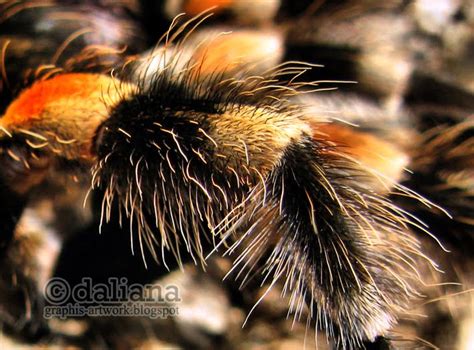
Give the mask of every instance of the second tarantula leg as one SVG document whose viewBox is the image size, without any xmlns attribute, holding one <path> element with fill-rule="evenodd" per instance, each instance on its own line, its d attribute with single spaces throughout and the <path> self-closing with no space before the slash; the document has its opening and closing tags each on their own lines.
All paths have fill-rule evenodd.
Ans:
<svg viewBox="0 0 474 350">
<path fill-rule="evenodd" d="M 46 171 L 48 160 L 21 146 L 17 147 L 8 133 L 6 133 L 6 138 L 0 141 L 0 161 L 2 165 L 0 172 L 0 199 L 3 204 L 0 214 L 0 255 L 3 255 L 13 237 L 16 226 L 20 218 L 27 201 L 30 190 L 43 179 Z"/>
<path fill-rule="evenodd" d="M 42 315 L 43 300 L 38 290 L 37 280 L 40 268 L 35 264 L 34 255 L 42 249 L 43 237 L 36 236 L 36 232 L 30 232 L 28 225 L 19 224 L 33 188 L 44 179 L 48 167 L 49 161 L 40 154 L 16 142 L 10 133 L 4 131 L 5 138 L 0 141 L 0 198 L 1 203 L 0 218 L 0 278 L 1 282 L 0 299 L 9 301 L 0 308 L 2 328 L 7 334 L 12 334 L 25 340 L 35 342 L 50 334 L 48 326 Z"/>
<path fill-rule="evenodd" d="M 1 234 L 0 243 L 0 255 L 3 256 L 5 251 L 8 247 L 12 239 L 14 234 L 14 230 L 23 210 L 25 202 L 25 199 L 12 193 L 6 185 L 2 183 L 0 186 L 0 198 L 3 203 L 8 203 L 2 209 L 0 213 L 0 230 Z"/>
</svg>

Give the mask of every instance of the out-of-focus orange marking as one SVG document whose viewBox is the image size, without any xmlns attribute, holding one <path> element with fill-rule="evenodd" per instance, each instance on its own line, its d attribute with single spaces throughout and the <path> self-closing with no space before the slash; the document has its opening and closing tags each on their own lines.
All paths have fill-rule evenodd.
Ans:
<svg viewBox="0 0 474 350">
<path fill-rule="evenodd" d="M 370 154 L 377 152 L 384 151 L 387 146 L 385 142 L 379 140 L 373 136 L 358 130 L 352 130 L 351 128 L 337 124 L 322 124 L 315 127 L 315 138 L 321 138 L 321 134 L 327 137 L 327 140 L 333 142 L 342 147 L 341 151 L 357 156 L 359 158 L 363 158 L 370 157 Z"/>
<path fill-rule="evenodd" d="M 281 49 L 275 37 L 251 31 L 240 31 L 214 38 L 209 46 L 205 45 L 198 48 L 193 55 L 194 61 L 201 62 L 200 69 L 203 74 L 210 74 L 218 72 L 230 71 L 240 65 L 244 66 L 253 62 L 257 63 L 274 55 L 278 55 Z"/>
<path fill-rule="evenodd" d="M 340 147 L 339 151 L 350 155 L 364 164 L 395 180 L 399 180 L 402 174 L 404 168 L 407 164 L 408 158 L 403 152 L 393 145 L 386 141 L 380 139 L 373 135 L 341 125 L 335 124 L 315 124 L 313 137 L 316 139 L 324 139 L 331 142 Z"/>
<path fill-rule="evenodd" d="M 233 0 L 188 0 L 185 5 L 184 10 L 188 15 L 197 15 L 206 10 L 212 7 L 216 7 L 212 12 L 219 12 L 228 7 L 233 3 Z"/>
<path fill-rule="evenodd" d="M 71 73 L 57 76 L 48 80 L 36 82 L 29 88 L 21 93 L 19 97 L 8 107 L 2 120 L 3 126 L 23 126 L 34 119 L 38 119 L 46 106 L 51 102 L 66 98 L 84 98 L 101 88 L 100 79 L 100 75 L 81 73 Z"/>
</svg>

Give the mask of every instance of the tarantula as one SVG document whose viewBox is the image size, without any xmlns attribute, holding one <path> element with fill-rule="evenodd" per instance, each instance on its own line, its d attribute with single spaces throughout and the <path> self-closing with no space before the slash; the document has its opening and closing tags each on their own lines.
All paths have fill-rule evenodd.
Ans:
<svg viewBox="0 0 474 350">
<path fill-rule="evenodd" d="M 1 209 L 3 280 L 1 320 L 8 334 L 35 343 L 73 342 L 53 330 L 54 326 L 41 312 L 51 301 L 43 287 L 52 276 L 77 287 L 86 276 L 98 285 L 116 277 L 127 277 L 127 283 L 148 284 L 189 262 L 208 270 L 216 255 L 232 263 L 223 271 L 230 294 L 239 288 L 254 301 L 246 320 L 273 289 L 280 291 L 296 321 L 306 316 L 306 326 L 322 330 L 334 348 L 390 347 L 400 338 L 392 331 L 399 320 L 412 317 L 414 305 L 421 305 L 423 298 L 449 294 L 459 280 L 469 289 L 469 262 L 461 262 L 472 246 L 472 171 L 473 143 L 469 101 L 470 91 L 457 91 L 442 79 L 434 82 L 455 95 L 445 115 L 433 102 L 425 100 L 410 80 L 423 81 L 416 57 L 418 47 L 402 47 L 405 38 L 414 33 L 407 15 L 412 6 L 395 1 L 380 7 L 360 0 L 323 5 L 314 13 L 295 18 L 296 8 L 274 2 L 268 16 L 246 15 L 241 2 L 221 3 L 214 20 L 206 11 L 188 19 L 179 14 L 149 51 L 145 38 L 150 29 L 148 3 L 85 4 L 26 1 L 3 4 L 2 34 L 3 115 L 0 119 L 0 195 L 8 205 Z M 340 69 L 334 78 L 361 80 L 360 87 L 348 87 L 346 94 L 332 89 L 341 80 L 327 80 L 325 69 L 314 66 L 320 57 L 330 63 L 335 49 Z M 180 5 L 192 15 L 206 9 L 190 1 L 149 10 L 164 19 Z M 377 41 L 370 39 L 375 26 L 400 25 L 401 29 Z M 281 21 L 271 29 L 238 29 L 231 33 L 219 22 L 258 26 Z M 37 53 L 10 66 L 8 54 L 20 58 L 38 44 Z M 28 19 L 37 24 L 26 38 L 18 25 Z M 110 326 L 85 318 L 93 324 L 85 338 Z M 42 223 L 34 234 L 28 233 L 27 215 Z M 378 72 L 386 60 L 398 65 L 396 71 Z M 458 274 L 442 278 L 438 261 Z M 295 31 L 299 24 L 309 28 L 306 36 Z M 454 251 L 455 260 L 446 265 L 448 250 Z M 414 35 L 424 48 L 430 40 Z M 303 57 L 311 62 L 281 61 Z M 36 32 L 47 23 L 46 35 Z M 44 215 L 45 202 L 54 208 Z M 314 24 L 328 22 L 315 30 Z"/>
</svg>

